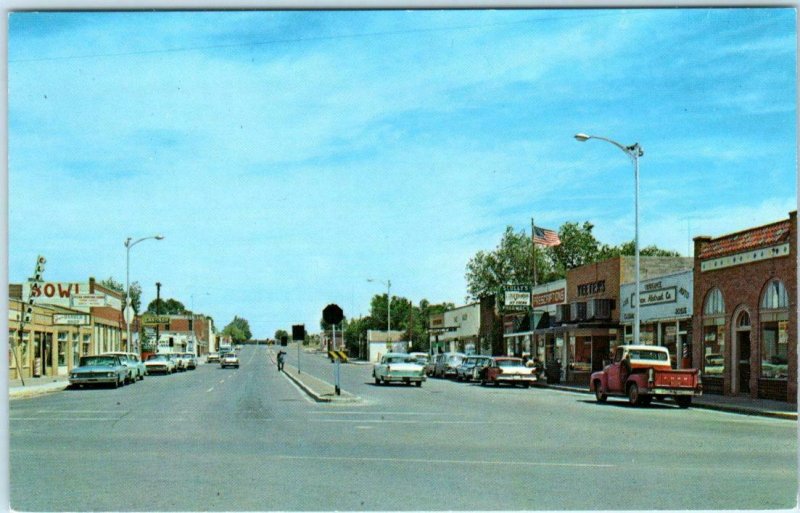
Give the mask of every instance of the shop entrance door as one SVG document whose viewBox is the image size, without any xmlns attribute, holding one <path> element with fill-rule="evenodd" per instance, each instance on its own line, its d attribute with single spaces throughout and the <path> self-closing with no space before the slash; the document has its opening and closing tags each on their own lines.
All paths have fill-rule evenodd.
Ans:
<svg viewBox="0 0 800 513">
<path fill-rule="evenodd" d="M 738 363 L 739 393 L 750 393 L 750 385 L 750 331 L 741 331 L 737 333 L 738 358 L 739 364 Z"/>
<path fill-rule="evenodd" d="M 55 375 L 53 368 L 53 359 L 52 355 L 53 345 L 53 338 L 51 333 L 45 333 L 44 336 L 43 352 L 42 357 L 43 366 L 42 375 L 45 376 L 50 376 Z"/>
</svg>

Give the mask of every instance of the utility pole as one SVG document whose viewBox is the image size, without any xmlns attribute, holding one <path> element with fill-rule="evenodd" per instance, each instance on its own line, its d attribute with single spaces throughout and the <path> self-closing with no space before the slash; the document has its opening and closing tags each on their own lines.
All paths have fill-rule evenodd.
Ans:
<svg viewBox="0 0 800 513">
<path fill-rule="evenodd" d="M 156 281 L 157 292 L 156 309 L 156 317 L 160 316 L 160 293 L 161 283 Z M 155 352 L 158 353 L 160 332 L 160 323 L 156 322 L 156 335 L 155 348 Z"/>
</svg>

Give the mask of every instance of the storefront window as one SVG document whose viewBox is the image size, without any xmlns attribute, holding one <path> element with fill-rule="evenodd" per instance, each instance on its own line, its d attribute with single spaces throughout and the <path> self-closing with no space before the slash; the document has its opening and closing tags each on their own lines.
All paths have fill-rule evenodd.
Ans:
<svg viewBox="0 0 800 513">
<path fill-rule="evenodd" d="M 724 319 L 725 308 L 722 293 L 718 288 L 712 288 L 706 296 L 703 311 L 704 316 L 703 339 L 704 346 L 703 357 L 703 368 L 706 375 L 713 376 L 722 376 L 725 370 L 724 365 L 725 336 Z"/>
<path fill-rule="evenodd" d="M 572 361 L 570 365 L 571 370 L 578 372 L 589 372 L 591 368 L 592 344 L 591 337 L 585 336 L 579 336 L 574 338 Z"/>
<path fill-rule="evenodd" d="M 680 355 L 677 354 L 678 350 L 677 343 L 677 325 L 674 323 L 666 323 L 660 325 L 660 335 L 661 345 L 667 348 L 669 352 L 671 361 L 673 368 L 677 368 L 677 359 Z"/>
<path fill-rule="evenodd" d="M 704 374 L 711 376 L 721 376 L 724 372 L 724 359 L 725 337 L 724 326 L 704 326 Z"/>
<path fill-rule="evenodd" d="M 74 332 L 72 335 L 72 363 L 73 367 L 78 366 L 80 354 L 80 340 L 78 332 Z"/>
<path fill-rule="evenodd" d="M 67 349 L 69 333 L 65 332 L 59 331 L 57 335 L 58 343 L 58 366 L 62 367 L 67 365 L 66 357 L 67 355 Z"/>
<path fill-rule="evenodd" d="M 762 297 L 761 306 L 761 317 L 767 320 L 761 321 L 761 378 L 787 379 L 788 375 L 788 296 L 784 284 L 779 280 L 773 280 L 767 286 Z"/>
</svg>

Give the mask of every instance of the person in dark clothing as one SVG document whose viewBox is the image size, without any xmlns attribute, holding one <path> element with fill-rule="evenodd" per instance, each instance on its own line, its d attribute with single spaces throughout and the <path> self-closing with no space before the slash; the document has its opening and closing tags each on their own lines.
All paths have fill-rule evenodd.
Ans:
<svg viewBox="0 0 800 513">
<path fill-rule="evenodd" d="M 282 350 L 278 352 L 277 359 L 277 363 L 278 371 L 283 371 L 285 358 L 286 353 Z"/>
</svg>

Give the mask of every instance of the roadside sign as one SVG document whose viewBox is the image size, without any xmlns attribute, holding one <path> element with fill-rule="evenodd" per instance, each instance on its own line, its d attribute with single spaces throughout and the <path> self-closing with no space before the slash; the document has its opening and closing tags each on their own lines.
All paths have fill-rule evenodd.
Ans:
<svg viewBox="0 0 800 513">
<path fill-rule="evenodd" d="M 322 312 L 324 321 L 329 324 L 334 325 L 338 325 L 342 321 L 344 316 L 342 309 L 338 305 L 334 304 L 329 304 Z"/>
<path fill-rule="evenodd" d="M 133 319 L 135 314 L 133 309 L 131 306 L 127 306 L 124 310 L 123 312 L 123 316 L 125 321 L 127 325 L 130 325 Z"/>
</svg>

